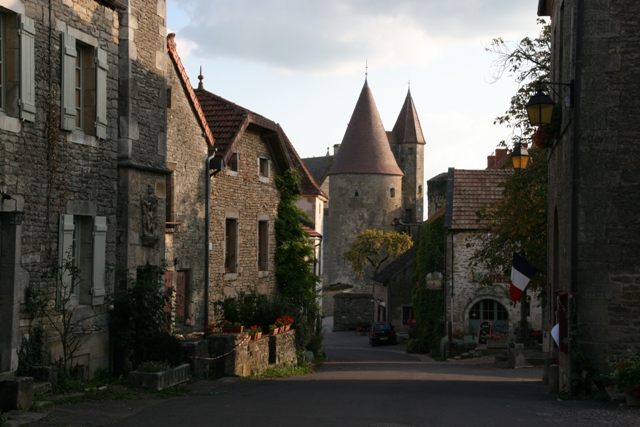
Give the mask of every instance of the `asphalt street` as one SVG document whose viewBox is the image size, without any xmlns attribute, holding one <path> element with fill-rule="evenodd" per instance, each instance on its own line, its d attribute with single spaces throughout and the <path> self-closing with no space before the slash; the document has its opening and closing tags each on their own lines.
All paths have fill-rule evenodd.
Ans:
<svg viewBox="0 0 640 427">
<path fill-rule="evenodd" d="M 48 422 L 36 425 L 114 425 L 122 427 L 158 426 L 275 426 L 279 427 L 298 426 L 426 427 L 437 426 L 537 427 L 542 425 L 585 426 L 640 426 L 640 411 L 609 403 L 558 400 L 556 396 L 550 395 L 542 384 L 540 368 L 507 369 L 494 366 L 489 359 L 471 359 L 454 362 L 439 362 L 424 356 L 407 354 L 402 344 L 370 348 L 367 336 L 361 336 L 354 332 L 328 332 L 325 336 L 325 351 L 329 360 L 317 366 L 315 374 L 272 380 L 250 380 L 235 378 L 199 382 L 192 385 L 193 394 L 185 397 L 139 402 L 120 402 L 122 413 L 116 414 L 114 408 L 109 413 L 97 403 L 70 405 L 52 408 Z M 79 419 L 83 412 L 90 415 L 89 419 Z M 73 422 L 74 411 L 79 417 Z"/>
</svg>

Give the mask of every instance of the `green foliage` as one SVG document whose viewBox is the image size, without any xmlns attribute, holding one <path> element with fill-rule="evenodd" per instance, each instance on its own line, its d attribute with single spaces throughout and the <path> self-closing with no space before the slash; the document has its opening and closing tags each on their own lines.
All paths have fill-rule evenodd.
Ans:
<svg viewBox="0 0 640 427">
<path fill-rule="evenodd" d="M 519 42 L 505 41 L 501 38 L 495 38 L 485 50 L 497 55 L 497 59 L 493 62 L 493 82 L 498 81 L 506 74 L 510 77 L 514 77 L 519 87 L 515 95 L 511 98 L 509 107 L 505 113 L 494 120 L 494 124 L 503 124 L 512 130 L 511 137 L 517 142 L 530 136 L 535 129 L 529 124 L 525 106 L 537 88 L 537 81 L 549 81 L 550 71 L 550 37 L 551 33 L 550 26 L 544 19 L 537 19 L 541 29 L 539 35 L 533 39 L 526 37 Z M 548 89 L 542 86 L 543 90 Z"/>
<path fill-rule="evenodd" d="M 313 373 L 312 367 L 308 364 L 300 364 L 295 366 L 291 365 L 272 367 L 267 369 L 261 374 L 256 376 L 252 376 L 251 379 L 263 379 L 280 378 L 284 378 L 293 376 L 304 375 L 308 374 Z"/>
<path fill-rule="evenodd" d="M 313 249 L 313 242 L 308 234 L 302 227 L 301 219 L 312 222 L 307 214 L 294 204 L 300 198 L 298 188 L 300 181 L 300 172 L 296 169 L 289 169 L 281 176 L 276 176 L 276 185 L 281 194 L 277 217 L 275 221 L 275 229 L 277 246 L 275 256 L 276 278 L 281 294 L 295 304 L 302 306 L 307 311 L 317 313 L 316 292 L 316 285 L 320 278 L 313 273 L 313 265 L 315 261 Z"/>
<path fill-rule="evenodd" d="M 618 389 L 626 393 L 631 393 L 635 395 L 640 395 L 640 356 L 631 350 L 630 349 L 626 355 L 614 357 L 609 360 L 609 366 L 611 367 L 612 371 L 609 378 Z"/>
<path fill-rule="evenodd" d="M 169 327 L 169 317 L 165 310 L 165 306 L 170 299 L 172 289 L 167 292 L 162 292 L 162 278 L 164 274 L 164 267 L 152 267 L 139 271 L 138 277 L 130 288 L 115 293 L 110 325 L 112 334 L 114 347 L 130 359 L 135 369 L 141 362 L 150 361 L 166 360 L 173 365 L 179 364 L 181 360 L 181 350 L 179 341 L 168 333 Z"/>
<path fill-rule="evenodd" d="M 534 276 L 529 284 L 528 288 L 538 292 L 540 298 L 544 301 L 546 292 L 547 224 L 547 176 L 548 164 L 545 150 L 533 148 L 529 151 L 532 157 L 528 168 L 514 172 L 501 184 L 503 191 L 503 198 L 490 206 L 477 212 L 478 221 L 485 221 L 488 225 L 487 233 L 479 233 L 473 239 L 479 249 L 472 257 L 472 266 L 476 267 L 480 265 L 491 274 L 485 276 L 487 281 L 492 274 L 510 275 L 513 252 L 523 253 L 528 261 L 538 269 L 539 273 Z"/>
<path fill-rule="evenodd" d="M 40 366 L 45 366 L 49 364 L 49 356 L 45 348 L 44 341 L 44 330 L 41 326 L 37 326 L 31 329 L 29 339 L 23 337 L 20 345 L 18 367 L 16 372 L 16 376 L 34 376 L 34 368 Z"/>
<path fill-rule="evenodd" d="M 444 290 L 428 290 L 426 284 L 426 274 L 431 273 L 442 273 L 445 247 L 445 239 L 446 229 L 444 225 L 444 215 L 420 226 L 419 237 L 417 245 L 416 264 L 413 280 L 419 284 L 412 290 L 412 300 L 416 322 L 415 328 L 406 348 L 410 351 L 420 353 L 431 352 L 432 355 L 437 356 L 439 352 L 439 344 L 444 334 Z"/>
<path fill-rule="evenodd" d="M 411 238 L 408 234 L 395 231 L 386 231 L 375 229 L 367 229 L 358 234 L 350 245 L 348 250 L 343 254 L 344 259 L 350 263 L 353 270 L 359 277 L 363 277 L 368 266 L 372 268 L 372 272 L 371 277 L 375 276 L 382 264 L 390 258 L 396 258 L 411 248 L 413 244 Z"/>
<path fill-rule="evenodd" d="M 166 361 L 149 361 L 141 363 L 137 368 L 137 371 L 142 372 L 150 373 L 154 373 L 166 371 L 171 368 L 170 364 Z"/>
</svg>

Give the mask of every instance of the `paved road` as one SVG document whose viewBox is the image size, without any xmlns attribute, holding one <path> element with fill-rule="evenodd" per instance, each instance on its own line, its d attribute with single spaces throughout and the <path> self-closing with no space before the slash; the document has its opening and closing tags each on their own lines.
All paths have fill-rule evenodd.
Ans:
<svg viewBox="0 0 640 427">
<path fill-rule="evenodd" d="M 318 367 L 315 374 L 276 380 L 254 381 L 232 378 L 194 384 L 194 395 L 175 399 L 138 402 L 120 402 L 124 407 L 122 413 L 107 413 L 99 405 L 85 409 L 93 417 L 81 423 L 68 423 L 69 411 L 80 413 L 84 404 L 55 408 L 52 419 L 56 419 L 56 411 L 67 411 L 67 418 L 57 418 L 62 424 L 47 425 L 104 425 L 108 423 L 122 427 L 161 426 L 235 426 L 240 427 L 269 426 L 286 427 L 291 426 L 318 427 L 322 426 L 377 427 L 485 426 L 534 427 L 547 425 L 578 426 L 640 426 L 640 412 L 612 404 L 572 401 L 559 401 L 548 393 L 540 381 L 540 369 L 508 369 L 498 368 L 479 359 L 461 362 L 436 362 L 426 357 L 405 354 L 403 345 L 370 348 L 367 337 L 358 336 L 355 332 L 326 333 L 325 348 L 329 360 Z M 104 423 L 101 416 L 106 416 L 109 421 Z"/>
</svg>

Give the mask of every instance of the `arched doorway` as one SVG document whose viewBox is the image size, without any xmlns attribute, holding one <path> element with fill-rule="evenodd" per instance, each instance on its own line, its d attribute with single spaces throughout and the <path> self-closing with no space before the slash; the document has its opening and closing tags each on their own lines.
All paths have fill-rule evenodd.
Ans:
<svg viewBox="0 0 640 427">
<path fill-rule="evenodd" d="M 475 335 L 477 335 L 479 326 L 481 322 L 486 320 L 490 322 L 495 330 L 502 333 L 507 333 L 509 329 L 509 313 L 506 307 L 498 301 L 493 299 L 483 299 L 474 304 L 469 311 L 469 320 L 470 332 Z"/>
</svg>

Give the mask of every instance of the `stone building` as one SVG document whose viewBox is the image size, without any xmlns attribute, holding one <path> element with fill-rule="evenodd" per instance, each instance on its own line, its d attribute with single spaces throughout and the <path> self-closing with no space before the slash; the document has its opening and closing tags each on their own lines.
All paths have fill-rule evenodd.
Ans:
<svg viewBox="0 0 640 427">
<path fill-rule="evenodd" d="M 486 230 L 487 224 L 478 221 L 476 213 L 481 209 L 502 198 L 502 189 L 499 185 L 513 170 L 498 170 L 494 169 L 478 170 L 464 170 L 449 168 L 447 182 L 445 224 L 447 229 L 445 248 L 445 291 L 446 321 L 452 331 L 467 335 L 477 336 L 480 323 L 487 320 L 501 330 L 507 331 L 520 321 L 520 305 L 511 305 L 509 295 L 510 277 L 499 275 L 490 278 L 494 285 L 483 285 L 482 279 L 488 272 L 476 269 L 471 266 L 472 257 L 480 243 L 473 238 Z M 535 296 L 530 295 L 528 322 L 535 328 L 541 327 L 541 311 L 539 302 Z"/>
<path fill-rule="evenodd" d="M 373 289 L 370 277 L 359 278 L 343 258 L 343 254 L 357 234 L 366 229 L 395 230 L 417 233 L 416 224 L 422 220 L 423 214 L 424 148 L 425 142 L 418 116 L 409 91 L 392 131 L 385 131 L 367 80 L 365 82 L 341 144 L 334 147 L 334 156 L 302 159 L 307 168 L 331 199 L 328 205 L 324 237 L 325 243 L 323 284 L 327 297 L 323 299 L 324 313 L 331 316 L 333 310 L 331 289 L 347 286 L 353 291 L 371 294 Z"/>
<path fill-rule="evenodd" d="M 628 348 L 640 352 L 640 272 L 640 254 L 636 247 L 640 234 L 638 219 L 640 211 L 640 166 L 637 149 L 640 138 L 640 116 L 638 72 L 640 65 L 640 35 L 637 24 L 640 16 L 640 7 L 637 1 L 540 0 L 538 4 L 538 16 L 551 16 L 551 81 L 567 85 L 553 85 L 557 94 L 551 93 L 562 108 L 560 136 L 549 150 L 548 261 L 549 328 L 558 322 L 561 337 L 573 335 L 580 341 L 580 350 L 603 370 L 607 369 L 606 358 L 611 355 L 624 353 Z M 560 389 L 568 389 L 570 385 L 572 346 L 561 343 L 557 356 L 560 363 Z"/>
<path fill-rule="evenodd" d="M 192 87 L 176 51 L 175 35 L 168 36 L 167 47 L 171 65 L 168 69 L 169 103 L 167 107 L 168 131 L 168 165 L 173 173 L 168 177 L 167 242 L 167 259 L 169 263 L 166 284 L 176 287 L 177 297 L 174 304 L 175 326 L 177 331 L 203 330 L 205 324 L 214 320 L 212 303 L 253 290 L 266 295 L 273 295 L 276 291 L 274 257 L 276 245 L 274 224 L 281 196 L 274 181 L 289 168 L 299 168 L 302 180 L 300 187 L 303 206 L 316 222 L 309 225 L 315 239 L 321 239 L 321 228 L 314 228 L 322 223 L 323 207 L 326 197 L 307 172 L 282 128 L 275 122 L 205 90 L 202 74 L 197 89 Z"/>
<path fill-rule="evenodd" d="M 108 336 L 106 325 L 106 296 L 114 290 L 116 280 L 126 286 L 126 280 L 148 266 L 159 265 L 164 256 L 165 151 L 165 94 L 163 36 L 165 32 L 164 0 L 129 0 L 126 4 L 113 0 L 68 0 L 63 2 L 0 0 L 0 20 L 4 31 L 0 51 L 2 65 L 0 127 L 0 189 L 3 193 L 0 208 L 0 324 L 0 375 L 11 376 L 18 366 L 18 350 L 23 337 L 28 337 L 34 326 L 41 325 L 46 329 L 46 344 L 55 360 L 62 354 L 59 336 L 40 314 L 27 311 L 26 298 L 40 292 L 73 309 L 75 319 L 83 319 L 80 345 L 71 361 L 80 374 L 88 375 L 109 365 Z M 61 266 L 66 263 L 80 270 L 76 275 L 63 268 L 57 281 L 49 273 L 51 264 Z M 15 210 L 25 212 L 22 223 L 15 222 Z M 63 299 L 64 289 L 72 290 Z"/>
</svg>

